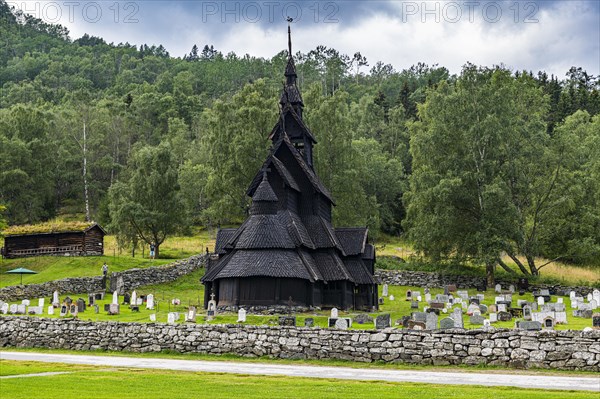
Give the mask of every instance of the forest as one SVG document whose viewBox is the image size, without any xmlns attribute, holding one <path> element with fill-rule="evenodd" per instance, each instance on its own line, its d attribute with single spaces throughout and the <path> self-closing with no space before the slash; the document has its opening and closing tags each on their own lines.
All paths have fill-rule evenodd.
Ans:
<svg viewBox="0 0 600 399">
<path fill-rule="evenodd" d="M 471 262 L 513 270 L 505 263 L 507 255 L 523 274 L 539 275 L 540 258 L 587 265 L 600 265 L 600 80 L 575 65 L 561 77 L 538 72 L 513 70 L 503 66 L 479 66 L 466 63 L 459 74 L 451 74 L 444 66 L 419 64 L 403 69 L 362 57 L 359 50 L 350 56 L 319 44 L 313 51 L 294 53 L 305 109 L 305 120 L 318 140 L 315 150 L 316 171 L 335 198 L 334 225 L 367 225 L 375 240 L 380 233 L 405 237 L 416 249 L 433 261 Z M 278 103 L 287 56 L 285 49 L 268 59 L 222 51 L 209 44 L 197 43 L 185 57 L 172 57 L 163 46 L 106 43 L 102 38 L 86 35 L 74 40 L 64 27 L 47 23 L 9 8 L 4 0 L 0 4 L 0 225 L 36 223 L 69 214 L 80 214 L 105 226 L 125 245 L 152 242 L 158 246 L 168 234 L 189 233 L 193 226 L 235 225 L 244 220 L 249 203 L 245 190 L 269 151 L 268 135 L 278 117 Z"/>
</svg>

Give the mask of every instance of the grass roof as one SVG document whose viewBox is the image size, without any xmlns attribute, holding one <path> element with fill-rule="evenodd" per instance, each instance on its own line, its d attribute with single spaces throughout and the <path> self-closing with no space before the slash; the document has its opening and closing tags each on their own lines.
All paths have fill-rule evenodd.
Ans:
<svg viewBox="0 0 600 399">
<path fill-rule="evenodd" d="M 26 225 L 15 225 L 9 227 L 2 232 L 5 237 L 21 235 L 40 234 L 71 232 L 81 232 L 86 230 L 97 223 L 93 222 L 68 221 L 52 221 L 38 224 Z"/>
</svg>

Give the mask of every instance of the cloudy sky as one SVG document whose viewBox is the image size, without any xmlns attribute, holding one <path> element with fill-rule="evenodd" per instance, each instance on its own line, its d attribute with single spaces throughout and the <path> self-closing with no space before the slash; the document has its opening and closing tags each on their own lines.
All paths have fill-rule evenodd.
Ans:
<svg viewBox="0 0 600 399">
<path fill-rule="evenodd" d="M 108 42 L 164 45 L 173 56 L 183 56 L 195 45 L 211 44 L 224 53 L 234 50 L 239 56 L 247 53 L 254 56 L 271 57 L 287 47 L 285 16 L 292 16 L 294 51 L 307 52 L 321 44 L 351 55 L 358 51 L 366 56 L 371 66 L 378 60 L 391 64 L 399 71 L 420 61 L 445 66 L 455 73 L 467 62 L 483 65 L 503 64 L 515 70 L 544 70 L 562 77 L 572 65 L 581 66 L 593 75 L 600 75 L 600 0 L 476 1 L 402 1 L 398 0 L 340 1 L 204 1 L 197 0 L 179 1 L 144 0 L 134 1 L 41 1 L 7 0 L 11 4 L 49 22 L 57 22 L 67 26 L 73 39 L 87 33 L 102 37 Z"/>
</svg>

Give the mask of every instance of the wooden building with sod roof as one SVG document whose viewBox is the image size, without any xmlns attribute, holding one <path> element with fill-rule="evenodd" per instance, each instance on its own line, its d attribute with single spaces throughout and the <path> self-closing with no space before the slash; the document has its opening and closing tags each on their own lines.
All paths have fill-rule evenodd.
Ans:
<svg viewBox="0 0 600 399">
<path fill-rule="evenodd" d="M 5 243 L 2 249 L 2 255 L 7 258 L 13 258 L 33 256 L 55 255 L 60 256 L 99 256 L 104 254 L 104 244 L 103 240 L 106 232 L 101 226 L 93 222 L 49 222 L 41 224 L 33 225 L 11 226 L 3 232 Z"/>
<path fill-rule="evenodd" d="M 313 146 L 317 143 L 315 138 L 303 121 L 303 102 L 297 83 L 297 76 L 289 39 L 289 54 L 285 74 L 286 81 L 280 99 L 280 118 L 270 134 L 272 148 L 260 171 L 256 174 L 247 191 L 252 200 L 248 219 L 238 229 L 221 229 L 217 235 L 215 253 L 202 280 L 205 287 L 205 307 L 213 293 L 218 307 L 249 307 L 287 305 L 291 306 L 370 310 L 377 306 L 377 286 L 373 278 L 375 258 L 374 246 L 368 242 L 368 231 L 366 227 L 332 228 L 332 208 L 335 204 L 330 193 L 320 180 L 313 167 Z"/>
</svg>

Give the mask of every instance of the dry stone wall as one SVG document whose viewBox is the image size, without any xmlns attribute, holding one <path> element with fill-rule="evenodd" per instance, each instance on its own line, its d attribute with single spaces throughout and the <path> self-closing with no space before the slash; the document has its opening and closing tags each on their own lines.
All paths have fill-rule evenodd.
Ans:
<svg viewBox="0 0 600 399">
<path fill-rule="evenodd" d="M 207 257 L 206 255 L 197 255 L 186 259 L 178 261 L 165 266 L 140 269 L 131 269 L 121 272 L 112 273 L 110 279 L 110 292 L 118 291 L 120 295 L 128 291 L 144 286 L 164 283 L 173 281 L 194 271 L 199 268 L 204 267 Z"/>
<path fill-rule="evenodd" d="M 463 288 L 486 287 L 486 281 L 484 277 L 453 275 L 448 275 L 432 272 L 376 269 L 375 276 L 381 284 L 424 287 L 435 288 L 442 288 L 447 285 L 455 285 L 459 288 Z M 570 291 L 575 291 L 579 295 L 584 296 L 592 292 L 597 287 L 591 286 L 571 286 L 540 284 L 530 284 L 530 290 L 548 289 L 551 295 L 569 296 Z M 516 280 L 500 280 L 495 281 L 507 289 L 509 285 L 517 285 Z"/>
<path fill-rule="evenodd" d="M 20 286 L 11 286 L 0 288 L 0 300 L 8 302 L 26 299 L 31 299 L 51 296 L 55 290 L 61 293 L 88 293 L 104 291 L 103 279 L 100 275 L 93 277 L 69 278 L 51 281 L 40 284 L 32 284 Z"/>
<path fill-rule="evenodd" d="M 326 359 L 341 359 L 360 362 L 386 361 L 430 365 L 483 365 L 523 368 L 535 367 L 556 369 L 600 371 L 600 331 L 553 331 L 527 332 L 519 330 L 458 330 L 416 331 L 392 329 L 378 330 L 344 330 L 313 328 L 250 326 L 242 325 L 217 325 L 99 322 L 21 317 L 0 317 L 0 347 L 38 347 L 80 350 L 109 350 L 139 352 L 154 352 L 170 350 L 182 353 L 233 354 L 244 356 L 267 356 L 277 358 Z"/>
</svg>

